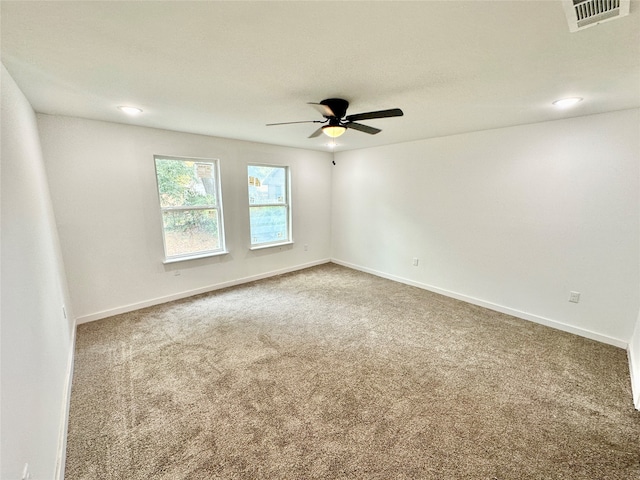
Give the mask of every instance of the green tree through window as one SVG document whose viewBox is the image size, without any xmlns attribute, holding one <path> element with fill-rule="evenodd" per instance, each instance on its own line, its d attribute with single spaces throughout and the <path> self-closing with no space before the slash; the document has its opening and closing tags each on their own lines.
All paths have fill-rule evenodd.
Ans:
<svg viewBox="0 0 640 480">
<path fill-rule="evenodd" d="M 166 260 L 197 256 L 224 251 L 224 241 L 217 160 L 205 160 L 155 156 L 158 191 L 162 213 L 165 253 Z"/>
</svg>

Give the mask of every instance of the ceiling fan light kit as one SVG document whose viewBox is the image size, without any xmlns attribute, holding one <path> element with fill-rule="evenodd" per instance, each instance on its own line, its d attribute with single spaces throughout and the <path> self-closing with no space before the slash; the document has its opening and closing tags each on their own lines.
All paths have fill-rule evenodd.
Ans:
<svg viewBox="0 0 640 480">
<path fill-rule="evenodd" d="M 336 138 L 342 135 L 346 131 L 346 127 L 339 125 L 326 125 L 322 127 L 321 127 L 324 134 L 332 138 Z"/>
<path fill-rule="evenodd" d="M 403 111 L 398 108 L 361 113 L 347 116 L 346 114 L 349 104 L 347 100 L 336 98 L 330 98 L 317 103 L 311 102 L 307 103 L 321 113 L 325 120 L 315 120 L 277 123 L 267 124 L 269 126 L 302 123 L 320 123 L 325 124 L 312 133 L 308 138 L 314 138 L 323 133 L 332 138 L 336 138 L 340 136 L 348 129 L 354 129 L 372 135 L 379 133 L 382 130 L 355 122 L 361 120 L 366 120 L 392 117 L 403 116 Z"/>
</svg>

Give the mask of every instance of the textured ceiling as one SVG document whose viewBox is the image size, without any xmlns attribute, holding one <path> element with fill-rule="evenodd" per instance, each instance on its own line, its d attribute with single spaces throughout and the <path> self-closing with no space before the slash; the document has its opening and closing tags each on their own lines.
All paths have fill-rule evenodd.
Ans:
<svg viewBox="0 0 640 480">
<path fill-rule="evenodd" d="M 183 2 L 0 2 L 2 61 L 37 111 L 327 151 L 327 137 L 306 138 L 318 125 L 306 124 L 266 127 L 265 123 L 322 119 L 317 111 L 305 104 L 339 96 L 351 102 L 348 114 L 398 107 L 404 109 L 404 117 L 361 122 L 384 130 L 375 136 L 351 130 L 337 140 L 336 150 L 346 150 L 616 110 L 640 107 L 640 2 L 631 1 L 631 15 L 570 34 L 561 1 L 431 1 Z M 585 99 L 572 110 L 557 110 L 550 102 L 566 96 L 581 96 Z M 140 106 L 145 112 L 136 118 L 127 117 L 115 108 L 124 104 Z"/>
</svg>

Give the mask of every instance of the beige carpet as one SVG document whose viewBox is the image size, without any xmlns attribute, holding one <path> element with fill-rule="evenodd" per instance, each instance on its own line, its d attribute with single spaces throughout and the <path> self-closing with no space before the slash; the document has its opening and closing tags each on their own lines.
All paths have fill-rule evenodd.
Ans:
<svg viewBox="0 0 640 480">
<path fill-rule="evenodd" d="M 79 326 L 68 440 L 66 479 L 616 479 L 640 479 L 640 412 L 633 410 L 626 351 L 335 265 L 329 264 Z"/>
</svg>

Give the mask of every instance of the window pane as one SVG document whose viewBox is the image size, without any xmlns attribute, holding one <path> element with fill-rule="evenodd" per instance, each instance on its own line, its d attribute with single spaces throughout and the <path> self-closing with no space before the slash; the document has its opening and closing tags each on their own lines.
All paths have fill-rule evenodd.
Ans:
<svg viewBox="0 0 640 480">
<path fill-rule="evenodd" d="M 219 249 L 220 243 L 217 212 L 214 208 L 205 210 L 190 210 L 164 211 L 163 216 L 165 239 L 166 256 L 170 257 Z"/>
<path fill-rule="evenodd" d="M 278 203 L 283 204 L 287 202 L 286 167 L 275 167 L 250 165 L 248 168 L 248 178 L 249 184 L 248 188 L 250 205 L 261 205 Z"/>
<path fill-rule="evenodd" d="M 266 207 L 250 207 L 250 219 L 251 241 L 252 245 L 264 243 L 288 240 L 287 217 L 287 208 L 284 206 L 270 206 Z"/>
<path fill-rule="evenodd" d="M 156 170 L 161 207 L 202 206 L 216 206 L 214 167 L 213 162 L 202 162 L 156 158 Z"/>
</svg>

